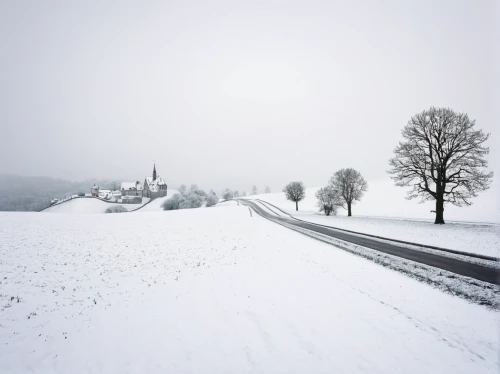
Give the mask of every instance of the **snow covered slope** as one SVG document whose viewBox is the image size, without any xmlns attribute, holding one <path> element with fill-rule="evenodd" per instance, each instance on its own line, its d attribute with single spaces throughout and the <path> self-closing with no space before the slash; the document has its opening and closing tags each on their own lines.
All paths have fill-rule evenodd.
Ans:
<svg viewBox="0 0 500 374">
<path fill-rule="evenodd" d="M 148 198 L 143 198 L 143 204 L 133 204 L 107 203 L 98 199 L 88 198 L 78 198 L 50 207 L 42 212 L 47 213 L 63 213 L 86 214 L 96 214 L 105 213 L 105 210 L 113 206 L 121 205 L 128 210 L 135 210 L 138 208 L 137 212 L 144 212 L 163 211 L 161 206 L 165 200 L 169 198 L 174 194 L 178 192 L 177 190 L 168 190 L 168 194 L 167 196 L 155 199 L 150 203 L 146 205 L 149 200 Z M 145 205 L 143 208 L 139 208 L 143 205 Z"/>
<path fill-rule="evenodd" d="M 433 220 L 435 216 L 430 211 L 436 209 L 432 201 L 420 204 L 418 200 L 406 200 L 406 189 L 395 186 L 389 178 L 368 181 L 369 189 L 360 201 L 353 205 L 353 216 L 388 217 Z M 479 194 L 476 198 L 472 199 L 472 206 L 460 208 L 450 205 L 445 206 L 445 221 L 487 222 L 500 223 L 500 181 L 493 183 L 490 189 Z M 289 212 L 295 212 L 295 203 L 286 200 L 283 192 L 255 195 L 247 198 L 260 198 L 270 202 Z M 306 189 L 306 198 L 299 203 L 299 212 L 318 212 L 315 195 L 320 186 Z M 346 210 L 340 208 L 338 215 L 347 215 Z"/>
<path fill-rule="evenodd" d="M 173 211 L 163 213 L 83 215 L 24 213 L 0 213 L 0 361 L 2 374 L 34 371 L 56 373 L 91 372 L 120 373 L 362 373 L 497 373 L 499 368 L 498 345 L 498 326 L 500 314 L 437 290 L 398 273 L 250 214 L 247 208 L 230 202 L 210 208 Z"/>
<path fill-rule="evenodd" d="M 175 190 L 168 190 L 168 192 L 167 196 L 154 199 L 153 201 L 137 211 L 137 213 L 142 212 L 146 212 L 163 211 L 162 204 L 173 195 L 179 191 Z"/>
<path fill-rule="evenodd" d="M 131 204 L 109 203 L 93 198 L 76 198 L 71 200 L 70 200 L 45 209 L 42 213 L 60 213 L 83 214 L 98 214 L 105 213 L 106 209 L 110 208 L 110 207 L 122 205 L 124 207 L 128 210 L 132 210 L 136 209 L 142 205 L 140 204 Z M 144 203 L 150 200 L 148 199 L 143 199 Z"/>
<path fill-rule="evenodd" d="M 485 191 L 486 196 L 477 198 L 471 207 L 461 208 L 450 206 L 445 209 L 446 225 L 434 225 L 432 216 L 427 209 L 432 209 L 432 204 L 419 204 L 415 201 L 405 200 L 404 189 L 393 186 L 391 180 L 383 182 L 369 182 L 369 190 L 360 202 L 353 205 L 353 217 L 347 217 L 344 209 L 340 208 L 337 216 L 327 217 L 318 212 L 315 195 L 318 188 L 306 188 L 306 198 L 299 203 L 299 211 L 295 212 L 295 203 L 287 200 L 283 192 L 248 196 L 247 199 L 259 199 L 270 203 L 295 217 L 306 221 L 373 235 L 423 244 L 482 254 L 496 257 L 500 257 L 500 226 L 494 205 L 498 198 L 491 196 L 492 190 Z M 481 217 L 490 218 L 492 222 L 473 221 Z M 490 205 L 486 208 L 484 198 L 490 199 Z"/>
</svg>

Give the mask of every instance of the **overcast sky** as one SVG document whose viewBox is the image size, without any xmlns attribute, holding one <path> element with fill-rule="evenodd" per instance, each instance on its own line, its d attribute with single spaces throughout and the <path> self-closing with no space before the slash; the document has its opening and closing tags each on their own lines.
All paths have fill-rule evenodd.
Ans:
<svg viewBox="0 0 500 374">
<path fill-rule="evenodd" d="M 170 186 L 193 183 L 218 189 L 226 186 L 249 190 L 252 184 L 277 190 L 290 180 L 301 180 L 308 186 L 323 185 L 338 168 L 355 167 L 368 179 L 387 177 L 388 161 L 400 137 L 400 131 L 412 115 L 432 106 L 450 107 L 475 119 L 478 127 L 490 133 L 490 169 L 500 173 L 499 78 L 499 1 L 344 1 L 212 1 L 0 1 L 0 173 L 50 176 L 78 180 L 94 177 L 137 180 L 151 173 L 153 161 Z"/>
</svg>

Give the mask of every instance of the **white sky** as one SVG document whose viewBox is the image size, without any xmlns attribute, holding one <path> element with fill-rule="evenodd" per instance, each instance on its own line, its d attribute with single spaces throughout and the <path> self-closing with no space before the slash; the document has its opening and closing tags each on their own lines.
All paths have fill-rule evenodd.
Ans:
<svg viewBox="0 0 500 374">
<path fill-rule="evenodd" d="M 194 183 L 219 189 L 225 186 L 249 190 L 254 183 L 262 189 L 267 183 L 274 191 L 290 180 L 302 180 L 308 186 L 324 185 L 335 170 L 353 166 L 369 179 L 385 177 L 389 159 L 400 137 L 400 131 L 412 115 L 432 106 L 448 106 L 477 120 L 477 126 L 491 133 L 490 169 L 500 172 L 499 96 L 499 1 L 345 1 L 226 1 L 173 2 L 161 1 L 0 1 L 0 173 L 53 176 L 70 179 L 100 178 L 140 179 L 150 173 L 154 159 L 159 172 L 171 186 Z"/>
</svg>

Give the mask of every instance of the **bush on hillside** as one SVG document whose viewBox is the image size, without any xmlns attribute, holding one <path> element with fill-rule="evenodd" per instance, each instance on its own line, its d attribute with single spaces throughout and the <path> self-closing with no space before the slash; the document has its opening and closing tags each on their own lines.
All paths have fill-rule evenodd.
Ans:
<svg viewBox="0 0 500 374">
<path fill-rule="evenodd" d="M 218 203 L 219 199 L 216 195 L 212 194 L 210 194 L 207 196 L 206 203 L 206 207 L 210 207 L 216 205 Z"/>
<path fill-rule="evenodd" d="M 105 213 L 120 213 L 127 212 L 127 209 L 121 205 L 117 205 L 119 206 L 113 206 L 109 208 L 106 209 Z"/>
<path fill-rule="evenodd" d="M 189 191 L 184 191 L 184 194 L 177 193 L 173 195 L 170 199 L 168 199 L 162 204 L 162 208 L 165 210 L 190 209 L 202 207 L 205 203 L 207 207 L 215 205 L 218 201 L 218 197 L 212 194 L 208 194 L 204 191 L 200 189 L 195 185 L 192 185 Z"/>
</svg>

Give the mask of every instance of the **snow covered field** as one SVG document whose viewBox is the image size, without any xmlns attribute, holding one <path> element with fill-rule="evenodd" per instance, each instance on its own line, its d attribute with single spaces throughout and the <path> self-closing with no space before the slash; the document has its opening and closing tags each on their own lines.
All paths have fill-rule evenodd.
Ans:
<svg viewBox="0 0 500 374">
<path fill-rule="evenodd" d="M 75 198 L 75 199 L 64 202 L 50 207 L 44 210 L 43 213 L 50 213 L 93 214 L 98 214 L 105 213 L 106 209 L 115 206 L 123 206 L 128 210 L 132 210 L 136 209 L 149 201 L 147 198 L 143 198 L 143 204 L 132 204 L 110 203 L 105 202 L 98 199 L 92 198 Z"/>
<path fill-rule="evenodd" d="M 61 203 L 51 207 L 43 211 L 45 213 L 60 213 L 83 214 L 103 214 L 108 208 L 121 205 L 130 211 L 140 208 L 137 212 L 145 212 L 162 211 L 163 209 L 161 206 L 165 200 L 169 198 L 174 194 L 178 192 L 177 190 L 168 190 L 168 196 L 157 198 L 148 204 L 150 198 L 143 198 L 143 204 L 133 204 L 111 203 L 107 203 L 98 199 L 86 198 L 78 198 Z M 146 205 L 142 208 L 139 207 Z"/>
<path fill-rule="evenodd" d="M 250 214 L 248 208 L 226 203 L 212 208 L 162 212 L 92 215 L 21 213 L 0 213 L 0 368 L 2 373 L 38 372 L 173 373 L 358 373 L 498 373 L 499 313 L 444 293 L 398 273 Z"/>
<path fill-rule="evenodd" d="M 171 198 L 174 194 L 179 192 L 176 190 L 168 190 L 167 196 L 154 199 L 153 201 L 137 211 L 138 212 L 146 212 L 163 211 L 162 205 L 167 199 Z"/>
<path fill-rule="evenodd" d="M 295 203 L 286 200 L 284 193 L 261 194 L 247 197 L 249 199 L 260 199 L 270 203 L 297 218 L 311 222 L 358 232 L 401 240 L 491 256 L 500 257 L 500 224 L 492 218 L 496 217 L 495 209 L 491 206 L 483 212 L 483 217 L 491 217 L 493 222 L 481 222 L 467 219 L 479 216 L 470 213 L 482 207 L 483 202 L 479 201 L 479 207 L 475 206 L 464 208 L 451 207 L 446 208 L 448 219 L 446 225 L 434 225 L 432 220 L 419 218 L 425 213 L 421 211 L 422 205 L 412 201 L 405 200 L 404 195 L 396 200 L 401 203 L 399 207 L 382 207 L 387 204 L 387 199 L 382 199 L 379 204 L 374 196 L 367 193 L 362 201 L 353 206 L 353 217 L 347 217 L 344 210 L 340 207 L 338 216 L 326 216 L 318 211 L 315 194 L 318 188 L 307 188 L 305 201 L 299 202 L 299 211 L 295 212 Z M 372 183 L 370 189 L 372 191 L 381 189 L 380 185 Z M 455 221 L 450 220 L 454 216 L 463 219 Z M 390 188 L 383 183 L 384 188 Z M 389 212 L 394 214 L 382 215 Z M 392 218 L 397 216 L 401 218 Z"/>
<path fill-rule="evenodd" d="M 420 204 L 418 200 L 409 200 L 405 199 L 407 189 L 395 186 L 388 177 L 381 179 L 368 181 L 369 189 L 364 195 L 361 201 L 353 205 L 353 216 L 364 216 L 390 218 L 401 218 L 434 222 L 434 214 L 429 211 L 436 209 L 434 203 L 428 202 Z M 450 205 L 445 206 L 445 221 L 478 222 L 496 223 L 500 224 L 500 181 L 495 180 L 487 191 L 483 192 L 473 199 L 471 206 L 461 208 Z M 262 194 L 246 197 L 250 198 L 260 198 L 270 202 L 291 213 L 295 213 L 295 203 L 286 200 L 283 192 L 279 191 L 269 194 Z M 299 203 L 299 211 L 306 212 L 318 212 L 317 201 L 315 194 L 319 187 L 306 188 L 306 198 Z M 341 208 L 337 214 L 346 217 L 347 211 Z"/>
</svg>

